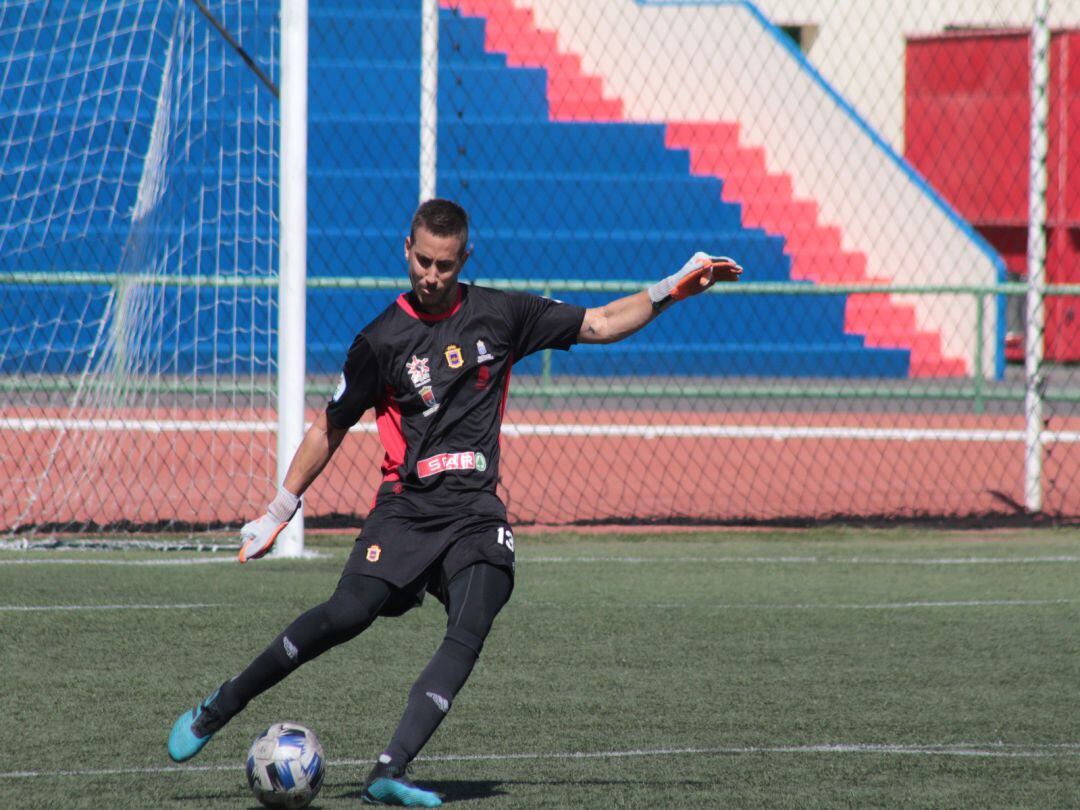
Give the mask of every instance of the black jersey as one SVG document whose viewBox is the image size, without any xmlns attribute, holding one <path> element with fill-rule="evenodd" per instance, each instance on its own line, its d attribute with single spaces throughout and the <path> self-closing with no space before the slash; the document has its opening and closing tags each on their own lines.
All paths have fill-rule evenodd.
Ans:
<svg viewBox="0 0 1080 810">
<path fill-rule="evenodd" d="M 569 349 L 577 340 L 585 309 L 538 296 L 459 284 L 459 301 L 449 312 L 435 317 L 416 310 L 405 293 L 358 334 L 349 350 L 340 385 L 326 409 L 329 424 L 340 429 L 352 427 L 367 409 L 375 407 L 378 432 L 385 451 L 376 509 L 385 515 L 420 516 L 482 514 L 505 517 L 505 508 L 496 494 L 499 459 L 499 437 L 513 363 L 534 352 L 548 348 Z"/>
</svg>

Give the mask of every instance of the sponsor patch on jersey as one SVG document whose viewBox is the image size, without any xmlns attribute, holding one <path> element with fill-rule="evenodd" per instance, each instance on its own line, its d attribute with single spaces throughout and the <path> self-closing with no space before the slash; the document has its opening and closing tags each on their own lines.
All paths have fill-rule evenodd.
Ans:
<svg viewBox="0 0 1080 810">
<path fill-rule="evenodd" d="M 477 361 L 478 363 L 482 363 L 495 359 L 488 351 L 486 345 L 482 339 L 476 341 Z"/>
<path fill-rule="evenodd" d="M 431 382 L 429 362 L 429 358 L 423 358 L 413 355 L 406 365 L 406 369 L 414 386 L 418 388 Z"/>
<path fill-rule="evenodd" d="M 451 344 L 446 347 L 444 354 L 447 364 L 450 368 L 455 369 L 461 368 L 464 363 L 464 357 L 461 348 L 455 344 Z"/>
<path fill-rule="evenodd" d="M 368 549 L 366 555 L 366 561 L 373 563 L 378 562 L 381 556 L 381 547 L 378 545 L 371 545 Z"/>
<path fill-rule="evenodd" d="M 483 473 L 487 468 L 487 460 L 481 452 L 464 451 L 453 453 L 443 453 L 421 460 L 417 462 L 417 473 L 420 478 L 427 478 L 444 472 L 476 470 Z"/>
</svg>

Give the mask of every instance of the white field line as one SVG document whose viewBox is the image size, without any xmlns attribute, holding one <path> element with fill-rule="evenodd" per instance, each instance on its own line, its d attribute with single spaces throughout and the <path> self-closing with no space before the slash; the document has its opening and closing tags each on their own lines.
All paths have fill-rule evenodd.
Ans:
<svg viewBox="0 0 1080 810">
<path fill-rule="evenodd" d="M 766 603 L 671 603 L 608 605 L 603 607 L 642 608 L 650 610 L 785 610 L 796 611 L 819 610 L 904 610 L 924 608 L 1015 607 L 1031 607 L 1070 604 L 1077 603 L 1076 599 L 1047 599 L 1043 600 L 989 600 L 917 601 L 863 604 L 851 603 L 796 603 L 788 604 Z M 0 605 L 0 613 L 7 612 L 108 611 L 119 610 L 181 610 L 231 607 L 226 603 L 192 603 L 188 604 L 112 604 L 90 605 Z M 529 600 L 520 600 L 518 604 L 529 607 L 561 607 L 561 603 Z"/>
<path fill-rule="evenodd" d="M 1074 757 L 1080 755 L 1080 743 L 1034 744 L 966 743 L 946 744 L 882 744 L 832 743 L 804 745 L 691 747 L 598 751 L 455 754 L 420 756 L 418 760 L 430 762 L 493 762 L 526 760 L 549 761 L 687 756 L 727 756 L 753 754 L 779 755 L 796 754 L 852 754 L 1005 758 L 1033 758 Z M 0 772 L 0 780 L 65 777 L 88 777 L 242 771 L 243 764 L 188 765 L 144 767 L 59 770 L 32 770 Z M 371 759 L 334 759 L 327 762 L 330 767 L 368 767 Z"/>
<path fill-rule="evenodd" d="M 507 423 L 501 428 L 504 436 L 579 437 L 629 437 L 650 439 L 681 438 L 768 439 L 772 440 L 817 439 L 871 441 L 1024 442 L 1024 430 L 957 429 L 947 428 L 878 428 L 811 426 L 669 425 L 555 424 Z M 145 432 L 150 434 L 203 432 L 274 433 L 278 429 L 276 423 L 261 421 L 219 420 L 77 419 L 48 418 L 1 418 L 0 430 L 29 431 Z M 1040 436 L 1046 443 L 1080 443 L 1080 431 L 1044 431 Z M 375 433 L 376 425 L 366 423 L 353 427 L 354 431 Z"/>
<path fill-rule="evenodd" d="M 604 604 L 599 606 L 618 609 L 675 610 L 697 610 L 796 611 L 821 610 L 863 610 L 874 611 L 907 610 L 926 608 L 1012 607 L 1031 607 L 1072 604 L 1080 600 L 1063 598 L 1038 600 L 994 600 L 916 601 L 862 604 L 854 603 L 794 603 L 790 604 L 768 603 L 696 603 L 690 602 L 614 604 Z M 523 599 L 517 604 L 529 607 L 563 607 L 563 603 L 527 600 Z"/>
<path fill-rule="evenodd" d="M 63 558 L 59 559 L 50 559 L 46 558 L 34 559 L 21 558 L 17 559 L 4 559 L 0 556 L 0 566 L 7 565 L 106 565 L 144 567 L 222 564 L 238 564 L 234 556 L 228 557 L 194 558 L 148 560 L 124 560 Z"/>
<path fill-rule="evenodd" d="M 195 603 L 191 604 L 113 604 L 91 605 L 42 605 L 34 606 L 0 605 L 0 612 L 39 612 L 62 611 L 89 611 L 112 610 L 179 610 L 230 607 L 224 603 L 217 604 L 211 603 Z"/>
<path fill-rule="evenodd" d="M 929 558 L 823 557 L 815 556 L 736 557 L 674 556 L 655 557 L 633 556 L 522 556 L 518 557 L 518 564 L 602 564 L 655 565 L 659 564 L 778 565 L 834 565 L 855 566 L 868 565 L 927 566 L 1073 564 L 1080 563 L 1080 555 L 1061 555 L 1010 557 L 980 557 L 976 556 Z M 225 564 L 237 564 L 234 556 L 195 557 L 137 560 L 119 560 L 100 557 L 55 559 L 47 557 L 4 559 L 2 552 L 6 550 L 0 547 L 0 565 L 91 565 L 149 567 Z M 326 554 L 319 552 L 305 553 L 305 558 L 326 558 Z M 26 549 L 18 548 L 11 551 L 20 552 Z"/>
<path fill-rule="evenodd" d="M 752 556 L 742 557 L 720 556 L 713 557 L 697 556 L 659 556 L 655 557 L 607 556 L 548 556 L 523 556 L 518 558 L 519 563 L 553 564 L 602 563 L 657 565 L 663 563 L 704 564 L 835 565 L 873 565 L 924 566 L 975 565 L 1024 565 L 1031 564 L 1080 563 L 1080 555 L 1063 555 L 1008 557 L 981 557 L 977 556 L 928 558 L 900 558 L 856 556 L 847 557 L 793 556 Z"/>
</svg>

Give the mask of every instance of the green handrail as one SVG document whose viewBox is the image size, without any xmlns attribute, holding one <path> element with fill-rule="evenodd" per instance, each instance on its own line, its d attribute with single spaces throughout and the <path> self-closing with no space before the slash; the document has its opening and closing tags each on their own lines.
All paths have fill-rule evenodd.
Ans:
<svg viewBox="0 0 1080 810">
<path fill-rule="evenodd" d="M 976 412 L 983 412 L 987 401 L 1016 401 L 1024 399 L 1023 387 L 996 386 L 989 389 L 983 373 L 986 296 L 1026 296 L 1028 284 L 1017 282 L 977 285 L 945 284 L 820 284 L 797 282 L 744 282 L 713 286 L 707 293 L 723 295 L 972 295 L 976 304 L 975 372 L 969 386 L 947 386 L 907 382 L 906 387 L 852 385 L 770 386 L 738 384 L 728 380 L 722 385 L 668 385 L 652 383 L 620 385 L 580 383 L 561 385 L 554 382 L 551 351 L 543 352 L 539 384 L 517 388 L 516 396 L 539 396 L 547 406 L 553 398 L 616 395 L 646 398 L 808 398 L 867 399 L 889 397 L 916 399 L 971 399 Z M 277 277 L 236 276 L 222 277 L 168 276 L 90 272 L 38 271 L 34 272 L 0 272 L 0 285 L 54 285 L 111 286 L 116 284 L 211 288 L 276 288 Z M 632 293 L 644 288 L 645 282 L 637 280 L 525 279 L 497 279 L 481 279 L 483 285 L 506 290 L 536 292 L 549 297 L 556 293 Z M 400 291 L 408 288 L 406 277 L 312 277 L 306 281 L 309 289 L 374 290 Z M 154 390 L 168 389 L 178 393 L 250 393 L 252 383 L 217 380 L 212 383 L 175 382 L 170 386 L 155 380 Z M 68 391 L 80 383 L 64 377 L 0 377 L 0 391 L 25 390 L 32 380 L 37 390 Z M 1045 284 L 1044 295 L 1080 296 L 1080 284 Z M 1047 392 L 1047 400 L 1080 403 L 1080 391 L 1060 390 Z M 314 394 L 331 393 L 333 386 L 315 383 L 308 389 Z"/>
<path fill-rule="evenodd" d="M 787 282 L 742 282 L 735 284 L 718 284 L 707 293 L 729 295 L 766 294 L 793 295 L 880 294 L 915 295 L 1024 295 L 1028 291 L 1026 283 L 1012 282 L 982 285 L 938 284 L 846 284 Z M 172 276 L 85 272 L 36 271 L 32 272 L 0 272 L 0 285 L 112 285 L 122 280 L 129 284 L 143 283 L 162 286 L 250 288 L 274 288 L 278 282 L 276 277 L 235 276 L 225 277 Z M 648 282 L 637 280 L 521 279 L 478 279 L 484 286 L 508 290 L 531 291 L 540 293 L 569 292 L 633 292 L 643 289 Z M 403 275 L 391 277 L 329 277 L 309 276 L 306 283 L 309 288 L 368 290 L 407 290 L 407 280 Z M 1045 295 L 1080 295 L 1080 284 L 1048 284 L 1043 287 Z"/>
</svg>

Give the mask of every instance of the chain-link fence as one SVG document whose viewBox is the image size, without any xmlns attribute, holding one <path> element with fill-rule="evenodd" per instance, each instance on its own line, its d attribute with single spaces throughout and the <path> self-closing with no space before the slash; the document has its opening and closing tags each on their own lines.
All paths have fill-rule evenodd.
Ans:
<svg viewBox="0 0 1080 810">
<path fill-rule="evenodd" d="M 457 200 L 471 213 L 473 253 L 462 279 L 596 306 L 675 271 L 696 249 L 737 258 L 744 280 L 680 305 L 624 343 L 534 355 L 515 366 L 503 435 L 501 493 L 518 523 L 636 522 L 805 522 L 821 519 L 1000 519 L 1039 513 L 1069 520 L 1080 516 L 1080 373 L 1080 9 L 1076 4 L 1030 0 L 681 2 L 666 0 L 405 0 L 309 3 L 306 391 L 309 419 L 328 399 L 353 335 L 407 287 L 402 244 L 422 189 Z M 243 57 L 278 80 L 279 5 L 262 0 L 221 0 L 204 4 L 119 0 L 93 4 L 0 2 L 0 103 L 11 123 L 0 168 L 0 447 L 4 530 L 239 523 L 258 511 L 273 489 L 276 364 L 277 328 L 278 220 L 278 105 Z M 366 417 L 304 501 L 307 521 L 362 520 L 378 482 L 383 449 Z M 1025 303 L 1029 266 L 1043 298 Z"/>
</svg>

